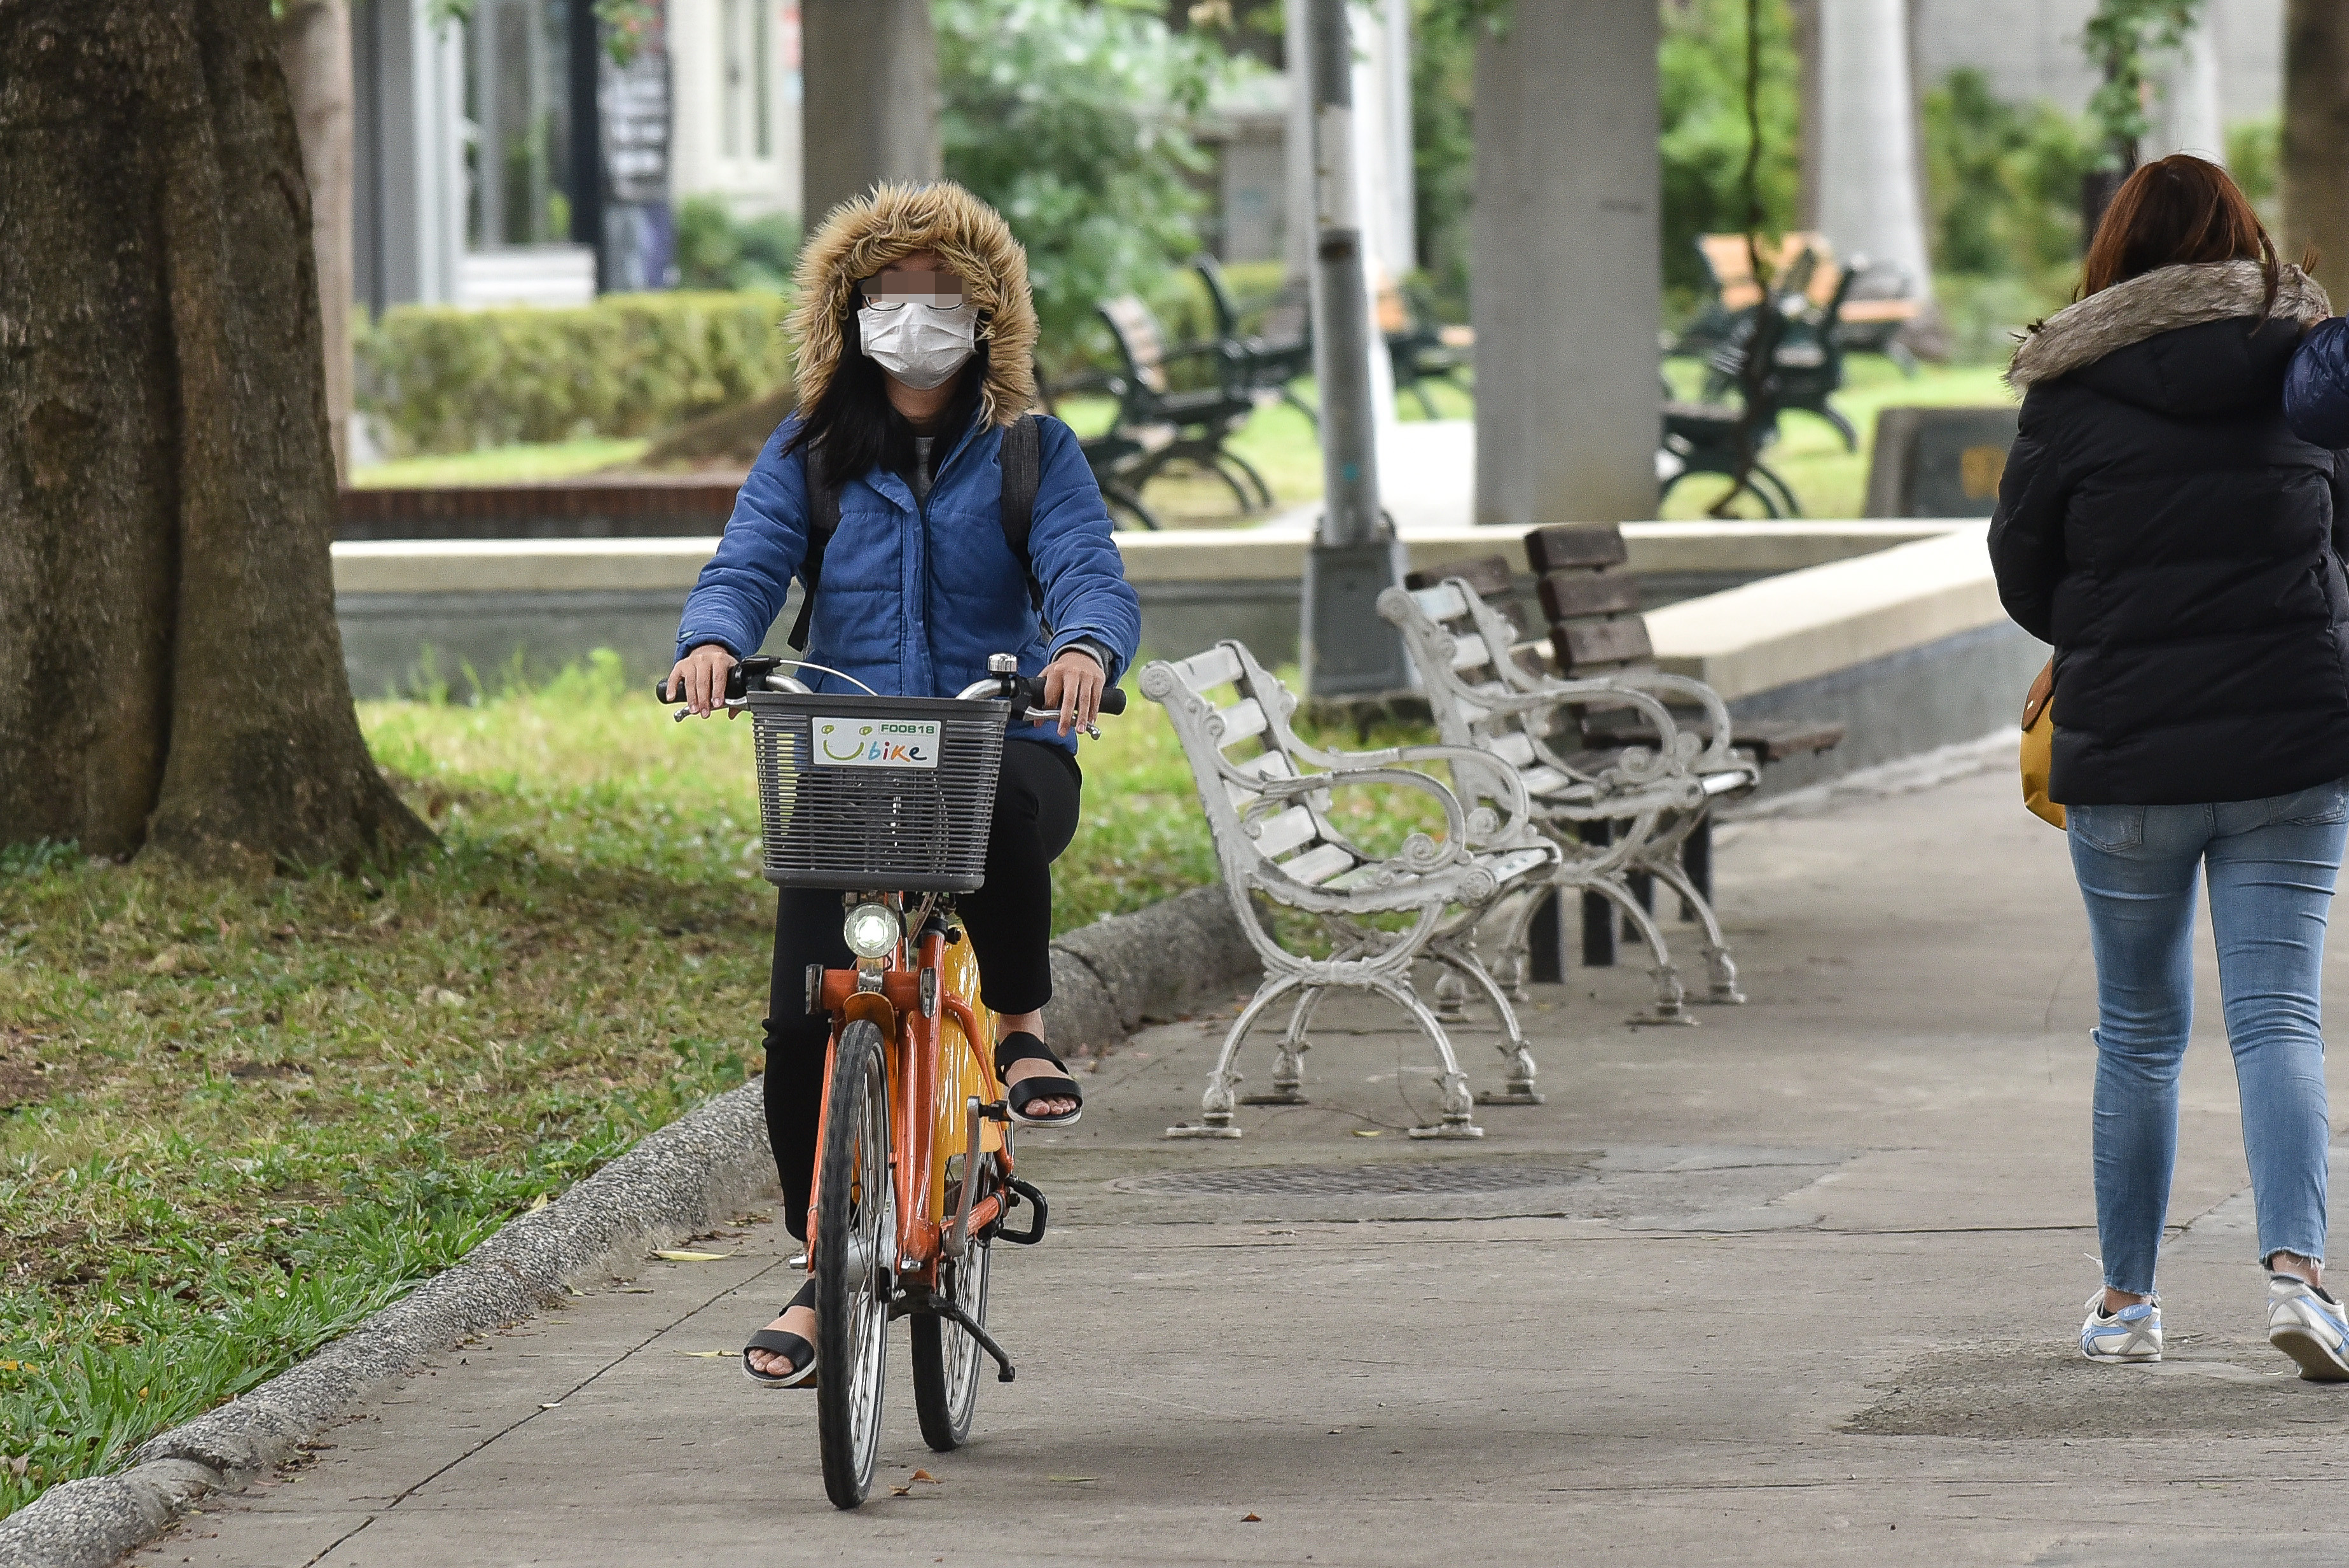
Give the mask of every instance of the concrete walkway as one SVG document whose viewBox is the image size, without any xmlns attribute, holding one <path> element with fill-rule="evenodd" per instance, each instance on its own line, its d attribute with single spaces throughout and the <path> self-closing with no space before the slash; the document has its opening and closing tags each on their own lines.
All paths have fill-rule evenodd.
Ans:
<svg viewBox="0 0 2349 1568">
<path fill-rule="evenodd" d="M 2230 1067 L 2217 1038 L 2189 1056 L 2174 1241 L 2161 1275 L 2173 1356 L 2158 1369 L 2095 1368 L 2071 1351 L 2095 1243 L 2086 1168 L 2092 973 L 2060 836 L 2023 815 L 2003 768 L 1924 792 L 1743 825 L 1723 835 L 1722 887 L 1754 1003 L 1677 1031 L 1623 1027 L 1645 986 L 1635 970 L 1579 973 L 1534 1009 L 1547 1106 L 1485 1109 L 1482 1144 L 1413 1145 L 1400 1132 L 1433 1103 L 1416 1049 L 1374 1010 L 1336 1010 L 1309 1062 L 1320 1106 L 1246 1111 L 1242 1142 L 1169 1145 L 1158 1130 L 1194 1113 L 1216 1023 L 1156 1029 L 1102 1067 L 1081 1127 L 1023 1145 L 1023 1162 L 1056 1199 L 1052 1239 L 1001 1261 L 992 1316 L 1022 1366 L 1016 1386 L 985 1385 L 974 1444 L 945 1457 L 922 1447 L 900 1358 L 876 1496 L 854 1515 L 831 1509 L 816 1472 L 812 1397 L 750 1388 L 731 1353 L 788 1292 L 780 1228 L 758 1221 L 719 1240 L 720 1262 L 647 1265 L 556 1314 L 444 1358 L 332 1436 L 306 1468 L 193 1518 L 140 1563 L 392 1568 L 503 1564 L 1090 1563 L 2109 1563 L 2290 1567 L 2343 1561 L 2345 1392 L 2301 1384 L 2263 1341 Z M 1471 1037 L 1472 1072 L 1496 1080 L 1486 1042 Z"/>
</svg>

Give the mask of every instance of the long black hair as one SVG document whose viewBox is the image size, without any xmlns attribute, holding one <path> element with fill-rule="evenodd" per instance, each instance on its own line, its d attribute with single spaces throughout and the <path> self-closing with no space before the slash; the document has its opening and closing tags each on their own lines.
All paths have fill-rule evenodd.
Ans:
<svg viewBox="0 0 2349 1568">
<path fill-rule="evenodd" d="M 878 467 L 908 474 L 916 462 L 916 430 L 887 400 L 885 371 L 863 351 L 856 315 L 862 290 L 853 292 L 840 327 L 841 359 L 814 408 L 802 410 L 802 424 L 782 449 L 784 454 L 804 447 L 823 483 L 836 489 Z M 933 431 L 935 460 L 941 462 L 978 412 L 988 371 L 989 344 L 981 337 L 971 358 L 958 372 L 954 394 Z"/>
</svg>

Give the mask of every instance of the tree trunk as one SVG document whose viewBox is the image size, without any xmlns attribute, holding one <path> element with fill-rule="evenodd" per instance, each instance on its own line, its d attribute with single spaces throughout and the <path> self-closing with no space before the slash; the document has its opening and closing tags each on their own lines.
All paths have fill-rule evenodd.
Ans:
<svg viewBox="0 0 2349 1568">
<path fill-rule="evenodd" d="M 91 5 L 88 0 L 16 0 L 0 27 L 0 843 L 77 839 L 88 852 L 120 856 L 144 847 L 202 866 L 252 870 L 389 856 L 429 839 L 372 763 L 356 722 L 334 612 L 329 545 L 336 497 L 321 374 L 319 296 L 309 201 L 268 0 L 156 0 L 138 5 Z"/>
<path fill-rule="evenodd" d="M 2313 242 L 2323 253 L 2316 275 L 2338 306 L 2349 304 L 2349 14 L 2337 0 L 2287 0 L 2281 171 L 2286 255 L 2295 260 L 2303 246 Z"/>
<path fill-rule="evenodd" d="M 353 377 L 350 317 L 354 296 L 353 174 L 353 64 L 348 0 L 288 0 L 278 21 L 281 51 L 311 203 L 323 329 L 326 399 L 338 483 L 348 481 L 347 446 Z"/>
</svg>

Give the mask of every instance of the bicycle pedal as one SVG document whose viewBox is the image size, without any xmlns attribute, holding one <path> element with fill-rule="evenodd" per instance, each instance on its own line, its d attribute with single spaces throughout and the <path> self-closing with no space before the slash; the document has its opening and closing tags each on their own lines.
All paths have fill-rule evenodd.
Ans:
<svg viewBox="0 0 2349 1568">
<path fill-rule="evenodd" d="M 1011 1117 L 1006 1100 L 988 1103 L 981 1103 L 978 1108 L 979 1115 L 986 1119 L 1010 1126 Z"/>
</svg>

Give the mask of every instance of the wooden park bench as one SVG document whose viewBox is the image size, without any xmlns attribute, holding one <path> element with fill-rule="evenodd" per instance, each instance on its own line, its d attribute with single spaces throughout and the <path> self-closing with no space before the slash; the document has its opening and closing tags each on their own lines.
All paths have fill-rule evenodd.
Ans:
<svg viewBox="0 0 2349 1568">
<path fill-rule="evenodd" d="M 1442 324 L 1423 290 L 1387 280 L 1376 294 L 1376 320 L 1388 349 L 1396 397 L 1408 393 L 1415 398 L 1427 420 L 1441 417 L 1428 389 L 1428 383 L 1441 381 L 1464 393 L 1471 391 L 1460 375 L 1473 367 L 1474 331 L 1470 327 Z"/>
<path fill-rule="evenodd" d="M 1112 479 L 1148 527 L 1158 525 L 1138 499 L 1143 487 L 1173 462 L 1187 462 L 1225 481 L 1244 514 L 1274 504 L 1274 493 L 1258 472 L 1227 445 L 1230 437 L 1270 395 L 1250 383 L 1227 345 L 1220 342 L 1171 348 L 1153 310 L 1137 296 L 1127 296 L 1102 304 L 1097 312 L 1111 332 L 1120 366 L 1105 381 L 1119 406 L 1109 435 L 1085 449 L 1100 478 L 1106 464 L 1105 493 Z M 1212 359 L 1215 373 L 1208 386 L 1176 390 L 1168 373 L 1170 365 L 1199 358 Z"/>
<path fill-rule="evenodd" d="M 1293 383 L 1314 374 L 1309 306 L 1301 288 L 1287 287 L 1264 314 L 1258 332 L 1244 331 L 1241 308 L 1217 260 L 1205 252 L 1191 264 L 1206 292 L 1225 357 L 1237 366 L 1251 391 L 1268 393 L 1299 410 L 1318 429 L 1318 410 L 1296 392 Z"/>
<path fill-rule="evenodd" d="M 1608 679 L 1655 693 L 1669 703 L 1694 709 L 1679 724 L 1712 747 L 1724 745 L 1751 757 L 1757 767 L 1830 750 L 1842 742 L 1846 726 L 1833 722 L 1793 719 L 1730 721 L 1710 687 L 1658 670 L 1635 577 L 1624 570 L 1629 552 L 1619 526 L 1561 525 L 1533 530 L 1524 538 L 1527 562 L 1536 576 L 1555 673 L 1569 680 Z M 1654 729 L 1639 711 L 1620 710 L 1594 716 L 1583 732 L 1583 743 L 1596 747 L 1655 744 Z M 1712 897 L 1712 822 L 1710 812 L 1689 826 L 1682 857 L 1690 879 L 1704 900 Z M 1605 910 L 1586 898 L 1583 912 L 1584 962 L 1601 966 L 1613 961 L 1616 927 Z M 1682 917 L 1692 919 L 1696 911 L 1684 907 Z"/>
<path fill-rule="evenodd" d="M 1741 1002 L 1735 967 L 1709 900 L 1681 861 L 1683 847 L 1719 798 L 1749 791 L 1759 779 L 1759 767 L 1732 742 L 1725 706 L 1700 683 L 1658 673 L 1657 683 L 1705 711 L 1709 740 L 1683 727 L 1647 681 L 1559 678 L 1541 670 L 1537 649 L 1518 648 L 1507 563 L 1497 556 L 1444 574 L 1413 573 L 1405 587 L 1382 592 L 1377 607 L 1403 634 L 1443 741 L 1481 751 L 1526 789 L 1537 825 L 1561 847 L 1561 862 L 1551 873 L 1552 888 L 1580 890 L 1587 904 L 1613 909 L 1651 950 L 1654 1008 L 1632 1023 L 1690 1023 L 1680 974 L 1652 915 L 1652 882 L 1664 880 L 1702 923 L 1710 1002 Z M 1503 969 L 1522 999 L 1527 972 L 1527 938 L 1538 904 L 1502 935 Z M 1646 724 L 1647 742 L 1591 742 L 1605 722 L 1629 713 Z"/>
<path fill-rule="evenodd" d="M 1777 441 L 1782 377 L 1775 369 L 1753 386 L 1735 380 L 1743 394 L 1736 402 L 1677 400 L 1666 381 L 1658 460 L 1659 505 L 1680 481 L 1695 474 L 1716 473 L 1739 481 L 1739 488 L 1753 493 L 1771 518 L 1802 515 L 1799 502 L 1784 478 L 1767 464 L 1762 454 Z M 1739 340 L 1720 351 L 1741 371 L 1748 355 L 1757 353 L 1771 363 L 1788 326 L 1785 317 L 1774 311 L 1750 311 L 1743 317 Z"/>
<path fill-rule="evenodd" d="M 1141 691 L 1164 708 L 1188 757 L 1234 909 L 1265 966 L 1265 981 L 1229 1030 L 1202 1097 L 1202 1123 L 1168 1128 L 1169 1137 L 1235 1137 L 1238 1054 L 1248 1031 L 1275 1002 L 1296 993 L 1267 1094 L 1246 1096 L 1247 1104 L 1304 1104 L 1302 1062 L 1315 1010 L 1331 989 L 1367 990 L 1400 1006 L 1435 1048 L 1444 1106 L 1439 1124 L 1410 1129 L 1413 1137 L 1475 1137 L 1475 1103 L 1538 1104 L 1533 1059 L 1507 997 L 1477 957 L 1471 942 L 1476 926 L 1539 898 L 1560 851 L 1532 830 L 1526 794 L 1512 774 L 1485 766 L 1483 753 L 1450 745 L 1411 746 L 1352 753 L 1313 748 L 1289 724 L 1298 699 L 1237 641 L 1228 640 L 1182 662 L 1154 661 L 1141 673 Z M 1443 1025 L 1413 988 L 1413 965 L 1432 961 L 1483 999 L 1497 1015 L 1507 1078 L 1499 1093 L 1473 1096 Z M 1349 840 L 1329 815 L 1334 791 L 1364 787 L 1416 790 L 1433 797 L 1445 817 L 1442 842 L 1413 833 L 1392 856 L 1378 857 Z M 1333 945 L 1328 959 L 1289 950 L 1257 914 L 1256 894 L 1318 917 Z M 1454 788 L 1412 766 L 1441 763 L 1452 770 Z M 1408 916 L 1402 929 L 1381 929 L 1379 916 Z"/>
</svg>

